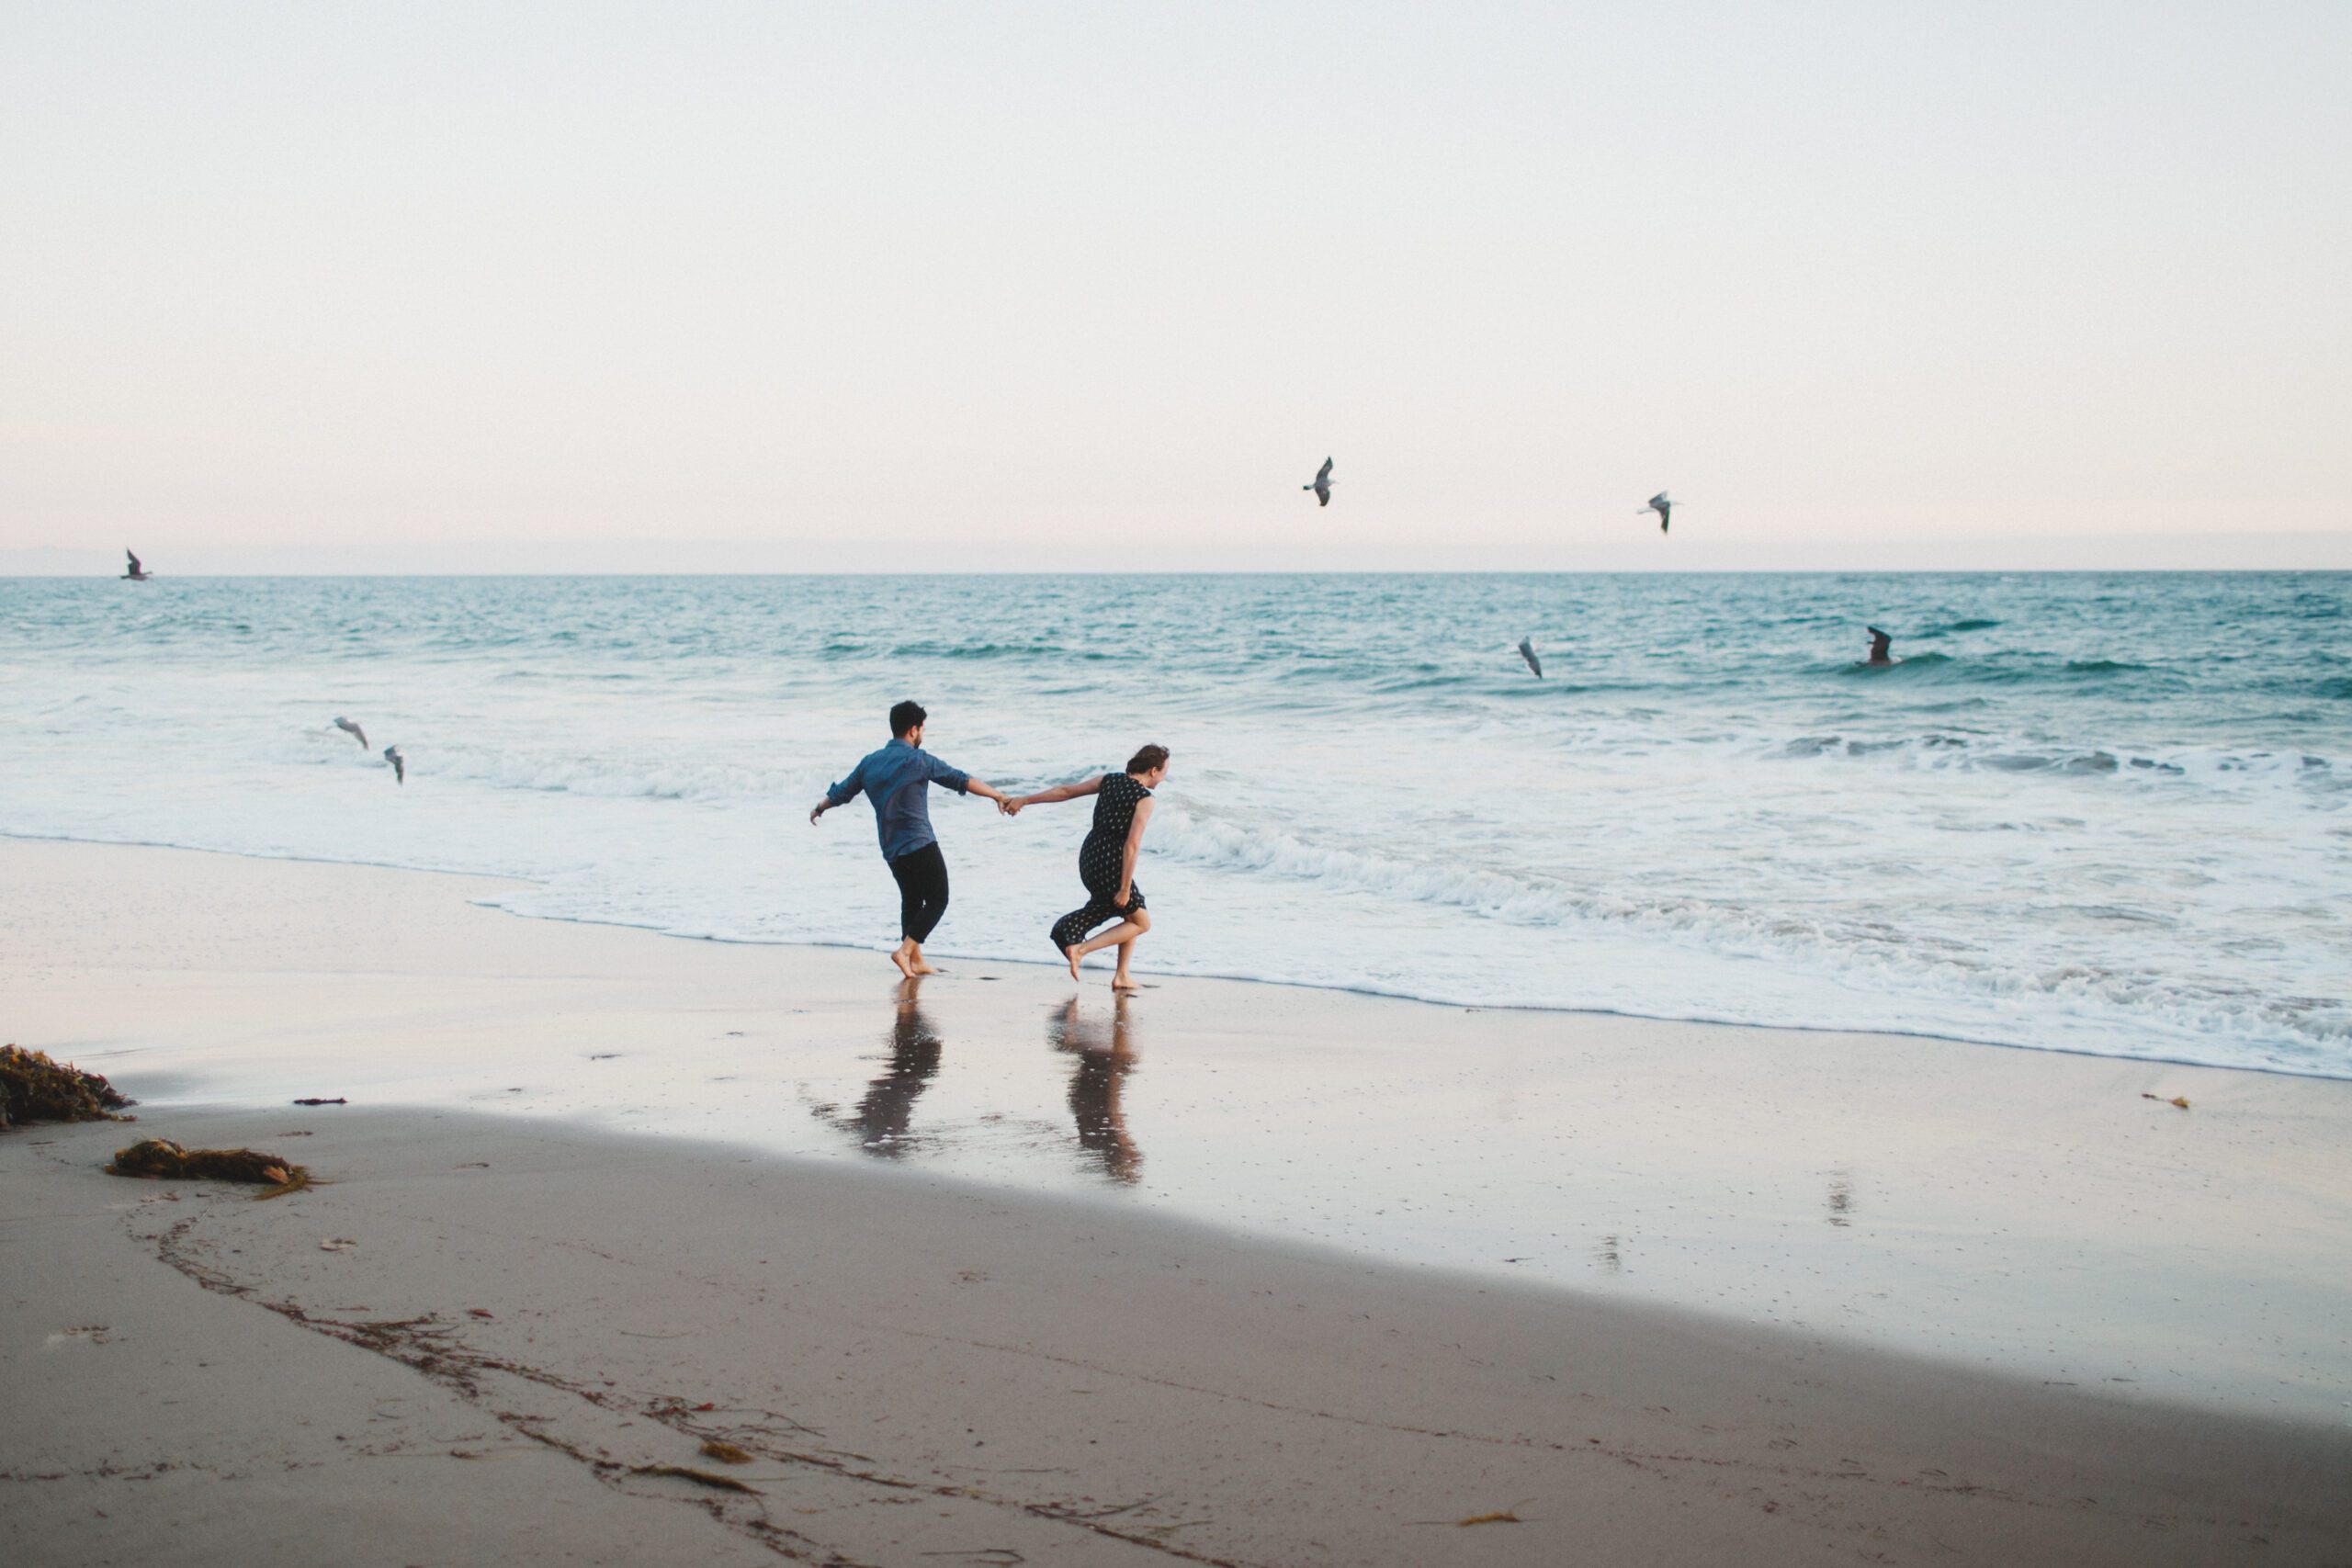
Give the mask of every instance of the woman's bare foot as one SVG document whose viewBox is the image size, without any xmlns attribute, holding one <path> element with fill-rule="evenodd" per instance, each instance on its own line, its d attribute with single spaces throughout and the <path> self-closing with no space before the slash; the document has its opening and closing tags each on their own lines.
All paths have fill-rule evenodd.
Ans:
<svg viewBox="0 0 2352 1568">
<path fill-rule="evenodd" d="M 1082 955 L 1080 947 L 1077 944 L 1072 944 L 1063 950 L 1068 960 L 1069 971 L 1074 981 L 1080 980 L 1080 962 Z"/>
<path fill-rule="evenodd" d="M 1115 974 L 1111 982 L 1111 988 L 1116 991 L 1137 991 L 1144 987 L 1125 973 Z"/>
<path fill-rule="evenodd" d="M 919 944 L 912 946 L 910 955 L 911 974 L 918 976 L 935 974 L 939 972 L 924 956 Z"/>
<path fill-rule="evenodd" d="M 891 961 L 905 978 L 913 979 L 918 972 L 912 965 L 909 955 L 913 950 L 913 944 L 910 942 L 904 942 L 890 953 Z"/>
</svg>

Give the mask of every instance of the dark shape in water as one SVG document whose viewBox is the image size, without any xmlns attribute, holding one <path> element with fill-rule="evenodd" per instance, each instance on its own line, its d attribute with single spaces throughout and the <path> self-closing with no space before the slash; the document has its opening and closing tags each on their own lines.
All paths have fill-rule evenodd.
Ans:
<svg viewBox="0 0 2352 1568">
<path fill-rule="evenodd" d="M 1889 665 L 1894 662 L 1891 656 L 1891 635 L 1874 626 L 1867 627 L 1871 639 L 1871 643 L 1867 663 L 1879 666 Z"/>
<path fill-rule="evenodd" d="M 1518 646 L 1518 650 L 1535 676 L 1541 679 L 1543 671 L 1536 651 L 1530 638 L 1522 638 Z"/>
<path fill-rule="evenodd" d="M 0 1048 L 0 1130 L 17 1122 L 135 1120 L 117 1113 L 134 1102 L 114 1090 L 105 1078 L 54 1061 L 46 1053 L 10 1044 Z"/>
<path fill-rule="evenodd" d="M 1854 1190 L 1850 1172 L 1844 1170 L 1833 1170 L 1830 1175 L 1826 1201 L 1827 1221 L 1832 1226 L 1849 1227 L 1854 1204 Z"/>
</svg>

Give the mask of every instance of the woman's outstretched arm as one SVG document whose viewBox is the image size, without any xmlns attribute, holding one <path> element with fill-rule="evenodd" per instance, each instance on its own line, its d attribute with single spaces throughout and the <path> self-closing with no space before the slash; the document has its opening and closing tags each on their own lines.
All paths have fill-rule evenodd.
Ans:
<svg viewBox="0 0 2352 1568">
<path fill-rule="evenodd" d="M 1099 793 L 1103 782 L 1103 775 L 1097 775 L 1085 780 L 1055 787 L 1015 798 L 1006 803 L 1003 808 L 1009 816 L 1028 805 L 1056 803 Z"/>
<path fill-rule="evenodd" d="M 1138 860 L 1141 840 L 1156 803 L 1154 799 L 1148 796 L 1137 804 L 1131 828 L 1125 845 L 1121 882 L 1114 901 L 1124 908 L 1131 898 L 1135 870 Z"/>
</svg>

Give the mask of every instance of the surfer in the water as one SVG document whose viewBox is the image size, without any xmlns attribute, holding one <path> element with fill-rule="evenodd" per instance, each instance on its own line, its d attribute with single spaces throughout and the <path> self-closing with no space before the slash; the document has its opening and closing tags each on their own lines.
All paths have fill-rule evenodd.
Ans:
<svg viewBox="0 0 2352 1568">
<path fill-rule="evenodd" d="M 1867 663 L 1873 666 L 1886 666 L 1895 662 L 1891 656 L 1891 635 L 1879 628 L 1871 626 L 1868 629 L 1871 639 L 1871 644 Z"/>
<path fill-rule="evenodd" d="M 1112 987 L 1122 991 L 1136 988 L 1128 970 L 1134 943 L 1152 927 L 1142 890 L 1133 881 L 1141 840 L 1154 807 L 1152 791 L 1167 774 L 1170 753 L 1164 746 L 1142 746 L 1122 773 L 1101 775 L 1013 799 L 1004 808 L 1013 815 L 1025 806 L 1096 795 L 1097 803 L 1091 829 L 1080 851 L 1080 874 L 1089 897 L 1087 903 L 1059 919 L 1048 933 L 1056 949 L 1065 957 L 1075 980 L 1083 956 L 1108 946 L 1119 949 Z M 1089 931 L 1115 917 L 1121 922 L 1098 936 L 1088 938 Z"/>
<path fill-rule="evenodd" d="M 865 793 L 875 811 L 882 852 L 901 892 L 901 941 L 891 960 L 908 976 L 936 972 L 924 959 L 922 947 L 944 913 L 949 895 L 947 870 L 928 816 L 928 785 L 935 781 L 961 794 L 978 794 L 1008 808 L 1007 797 L 989 784 L 946 764 L 921 749 L 927 712 L 919 704 L 904 700 L 889 710 L 892 740 L 864 758 L 809 812 L 812 825 L 828 810 Z"/>
</svg>

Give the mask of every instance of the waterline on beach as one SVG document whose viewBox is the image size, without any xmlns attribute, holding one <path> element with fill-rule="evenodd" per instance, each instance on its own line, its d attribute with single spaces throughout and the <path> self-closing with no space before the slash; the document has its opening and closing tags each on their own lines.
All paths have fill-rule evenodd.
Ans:
<svg viewBox="0 0 2352 1568">
<path fill-rule="evenodd" d="M 142 850 L 0 842 L 23 911 L 5 972 L 20 1037 L 117 1079 L 162 1136 L 176 1109 L 345 1096 L 356 1106 L 474 1111 L 697 1140 L 1161 1213 L 1405 1263 L 1623 1297 L 2123 1393 L 2333 1418 L 2352 1390 L 2352 1310 L 2338 1267 L 2352 1213 L 2336 1152 L 2352 1134 L 2352 1086 L 2310 1079 L 1983 1049 L 1947 1043 L 1453 1008 L 1263 985 L 1169 979 L 1123 1004 L 1038 967 L 962 961 L 908 997 L 878 954 L 659 940 L 639 931 L 516 919 L 465 901 L 490 888 L 417 874 Z M 331 1127 L 329 1109 L 287 1126 Z"/>
</svg>

